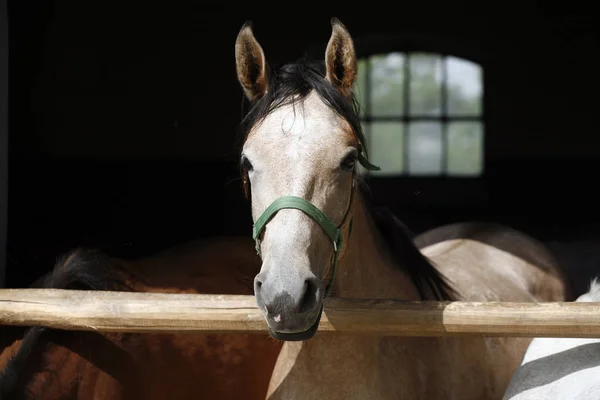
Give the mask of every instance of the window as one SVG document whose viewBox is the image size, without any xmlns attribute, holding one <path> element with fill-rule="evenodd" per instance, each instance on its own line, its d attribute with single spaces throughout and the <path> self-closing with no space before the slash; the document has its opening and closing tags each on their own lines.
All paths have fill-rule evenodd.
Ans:
<svg viewBox="0 0 600 400">
<path fill-rule="evenodd" d="M 464 59 L 438 54 L 393 52 L 386 54 L 377 54 L 359 60 L 356 94 L 361 108 L 361 118 L 368 146 L 370 161 L 381 167 L 381 171 L 369 172 L 375 176 L 479 176 L 483 170 L 483 108 L 482 71 L 479 65 Z"/>
</svg>

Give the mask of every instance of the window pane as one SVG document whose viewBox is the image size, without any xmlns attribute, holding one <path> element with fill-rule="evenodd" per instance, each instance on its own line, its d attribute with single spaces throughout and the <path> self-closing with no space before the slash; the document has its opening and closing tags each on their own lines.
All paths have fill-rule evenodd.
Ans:
<svg viewBox="0 0 600 400">
<path fill-rule="evenodd" d="M 448 173 L 452 175 L 480 175 L 483 169 L 483 153 L 484 149 L 483 142 L 483 131 L 481 122 L 452 122 L 448 124 L 447 160 L 448 162 Z"/>
<path fill-rule="evenodd" d="M 357 79 L 354 86 L 354 91 L 355 95 L 360 107 L 360 115 L 362 118 L 365 114 L 366 100 L 366 85 L 367 73 L 365 65 L 367 61 L 361 59 L 358 60 L 358 64 Z"/>
<path fill-rule="evenodd" d="M 405 56 L 401 53 L 390 53 L 385 55 L 379 55 L 370 57 L 370 65 L 371 105 L 370 114 L 373 116 L 396 116 L 403 115 L 403 98 L 404 68 Z"/>
<path fill-rule="evenodd" d="M 402 173 L 404 169 L 404 149 L 403 145 L 404 137 L 404 127 L 402 123 L 398 122 L 373 122 L 368 124 L 369 140 L 367 144 L 369 159 L 371 163 L 380 167 L 382 171 L 369 171 L 370 174 L 381 176 L 397 175 Z"/>
<path fill-rule="evenodd" d="M 415 122 L 408 125 L 409 167 L 410 174 L 421 175 L 436 175 L 441 173 L 442 169 L 442 135 L 441 124 L 437 122 Z"/>
<path fill-rule="evenodd" d="M 446 62 L 447 84 L 447 100 L 448 114 L 452 116 L 479 116 L 482 111 L 482 75 L 481 66 L 466 60 L 454 57 L 447 57 Z"/>
<path fill-rule="evenodd" d="M 440 55 L 420 54 L 411 54 L 409 59 L 410 75 L 410 110 L 409 112 L 411 116 L 437 116 L 441 115 L 441 93 L 442 71 L 442 59 Z"/>
</svg>

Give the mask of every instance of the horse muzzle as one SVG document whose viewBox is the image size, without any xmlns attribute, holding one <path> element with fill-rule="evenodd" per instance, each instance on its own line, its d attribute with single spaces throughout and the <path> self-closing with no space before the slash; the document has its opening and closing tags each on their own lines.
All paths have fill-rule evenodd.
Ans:
<svg viewBox="0 0 600 400">
<path fill-rule="evenodd" d="M 288 279 L 284 276 L 277 276 L 276 274 L 260 273 L 255 279 L 254 287 L 257 304 L 264 316 L 268 325 L 272 337 L 281 340 L 305 340 L 315 335 L 319 324 L 322 312 L 325 290 L 324 283 L 320 280 L 313 276 L 307 276 L 303 279 Z"/>
<path fill-rule="evenodd" d="M 308 329 L 293 331 L 295 330 L 284 329 L 286 330 L 278 330 L 276 325 L 274 326 L 269 325 L 269 333 L 274 339 L 284 341 L 304 341 L 312 338 L 316 333 L 318 329 L 322 315 L 323 307 L 321 306 L 314 317 L 314 322 L 310 325 Z"/>
</svg>

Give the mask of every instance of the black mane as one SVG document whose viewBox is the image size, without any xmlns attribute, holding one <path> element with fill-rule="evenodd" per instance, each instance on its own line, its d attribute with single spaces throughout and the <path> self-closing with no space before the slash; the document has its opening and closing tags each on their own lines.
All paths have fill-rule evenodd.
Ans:
<svg viewBox="0 0 600 400">
<path fill-rule="evenodd" d="M 327 105 L 349 123 L 362 146 L 365 154 L 367 153 L 366 145 L 359 117 L 359 105 L 354 97 L 350 101 L 325 79 L 325 62 L 302 59 L 295 63 L 285 64 L 269 72 L 267 94 L 251 104 L 248 112 L 241 122 L 241 133 L 245 141 L 251 128 L 260 122 L 277 108 L 303 100 L 313 89 Z M 442 275 L 420 251 L 415 245 L 407 228 L 387 208 L 376 208 L 367 200 L 368 211 L 398 264 L 404 268 L 414 283 L 422 299 L 453 300 L 453 290 Z M 369 188 L 364 184 L 360 184 L 361 193 L 365 198 Z M 249 188 L 245 187 L 247 194 Z"/>
</svg>

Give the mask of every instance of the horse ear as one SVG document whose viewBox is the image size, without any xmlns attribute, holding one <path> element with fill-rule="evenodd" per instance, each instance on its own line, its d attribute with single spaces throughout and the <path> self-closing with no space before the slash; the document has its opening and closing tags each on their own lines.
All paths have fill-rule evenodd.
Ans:
<svg viewBox="0 0 600 400">
<path fill-rule="evenodd" d="M 267 84 L 266 61 L 263 49 L 254 36 L 252 27 L 252 23 L 248 20 L 242 27 L 238 34 L 235 46 L 235 51 L 237 76 L 247 98 L 251 101 L 259 99 L 267 93 Z"/>
<path fill-rule="evenodd" d="M 326 79 L 335 86 L 345 95 L 350 95 L 353 86 L 357 76 L 357 60 L 353 41 L 351 35 L 343 24 L 336 18 L 331 18 L 332 33 L 327 46 L 325 55 L 326 69 Z"/>
</svg>

